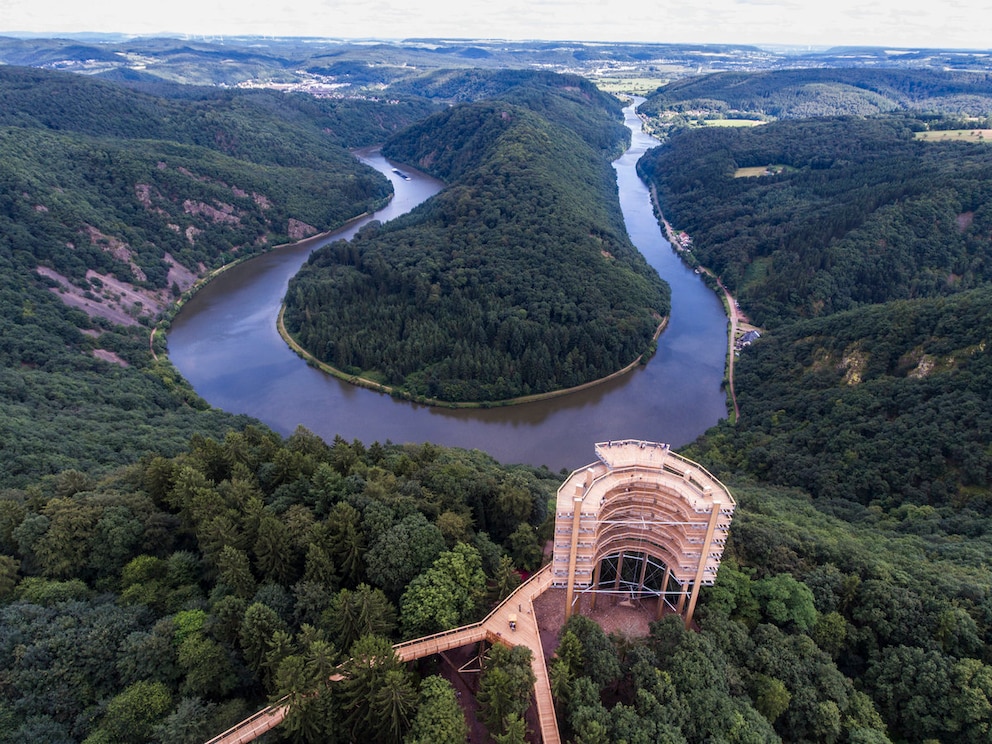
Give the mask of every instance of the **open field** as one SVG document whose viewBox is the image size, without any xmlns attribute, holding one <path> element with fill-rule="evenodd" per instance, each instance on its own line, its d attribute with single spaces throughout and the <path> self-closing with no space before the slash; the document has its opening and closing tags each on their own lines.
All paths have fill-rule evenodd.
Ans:
<svg viewBox="0 0 992 744">
<path fill-rule="evenodd" d="M 765 123 L 764 121 L 755 119 L 705 119 L 705 126 L 732 127 L 748 127 L 760 125 Z"/>
<path fill-rule="evenodd" d="M 987 143 L 992 142 L 992 129 L 960 129 L 956 130 L 944 130 L 917 132 L 916 139 L 931 141 L 953 141 L 982 142 Z"/>
<path fill-rule="evenodd" d="M 670 78 L 652 77 L 638 77 L 606 76 L 602 77 L 590 76 L 598 88 L 608 93 L 619 94 L 648 95 L 655 92 L 658 88 L 670 82 Z"/>
<path fill-rule="evenodd" d="M 734 178 L 751 177 L 773 175 L 783 172 L 786 166 L 780 165 L 775 165 L 771 164 L 766 166 L 743 167 L 736 170 L 734 174 Z"/>
</svg>

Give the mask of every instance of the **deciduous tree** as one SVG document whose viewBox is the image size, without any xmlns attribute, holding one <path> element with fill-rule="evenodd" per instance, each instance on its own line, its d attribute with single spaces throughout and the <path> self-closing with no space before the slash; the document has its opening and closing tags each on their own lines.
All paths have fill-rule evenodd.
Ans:
<svg viewBox="0 0 992 744">
<path fill-rule="evenodd" d="M 441 553 L 428 570 L 413 579 L 401 600 L 401 622 L 405 635 L 412 637 L 455 627 L 475 618 L 485 591 L 485 576 L 481 567 L 481 558 L 475 549 L 464 543 L 458 543 L 453 550 Z"/>
<path fill-rule="evenodd" d="M 406 744 L 463 744 L 469 732 L 468 726 L 452 685 L 441 677 L 434 675 L 422 679 L 419 690 L 419 706 L 411 725 L 410 731 L 405 740 Z"/>
</svg>

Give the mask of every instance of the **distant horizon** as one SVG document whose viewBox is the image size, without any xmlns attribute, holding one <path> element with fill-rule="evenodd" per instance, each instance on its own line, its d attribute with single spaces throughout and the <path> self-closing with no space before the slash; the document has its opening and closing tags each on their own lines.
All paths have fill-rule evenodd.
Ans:
<svg viewBox="0 0 992 744">
<path fill-rule="evenodd" d="M 768 50 L 827 51 L 838 49 L 863 49 L 901 51 L 931 51 L 992 54 L 992 48 L 926 45 L 906 46 L 846 43 L 830 44 L 733 42 L 604 40 L 597 39 L 519 38 L 468 36 L 429 36 L 417 35 L 404 37 L 370 36 L 352 37 L 303 34 L 213 33 L 194 33 L 170 31 L 138 33 L 107 31 L 65 31 L 61 32 L 21 31 L 0 31 L 0 37 L 28 40 L 79 40 L 108 41 L 139 39 L 171 39 L 183 41 L 195 40 L 209 42 L 231 39 L 345 43 L 385 43 L 412 44 L 420 42 L 506 44 L 552 43 L 608 46 L 612 45 L 698 47 L 749 47 Z"/>
<path fill-rule="evenodd" d="M 126 0 L 105 0 L 96 7 L 86 7 L 73 0 L 4 0 L 0 9 L 0 35 L 22 38 L 54 38 L 80 34 L 180 38 L 267 37 L 350 41 L 422 39 L 695 45 L 722 45 L 779 48 L 843 48 L 936 49 L 952 51 L 991 52 L 992 42 L 986 23 L 992 15 L 991 0 L 951 0 L 946 4 L 908 7 L 905 0 L 878 0 L 870 5 L 859 0 L 839 0 L 813 5 L 804 0 L 662 0 L 618 11 L 597 0 L 464 0 L 428 0 L 416 6 L 392 0 L 297 0 L 293 3 L 264 5 L 236 0 L 173 0 L 169 4 L 143 5 Z"/>
</svg>

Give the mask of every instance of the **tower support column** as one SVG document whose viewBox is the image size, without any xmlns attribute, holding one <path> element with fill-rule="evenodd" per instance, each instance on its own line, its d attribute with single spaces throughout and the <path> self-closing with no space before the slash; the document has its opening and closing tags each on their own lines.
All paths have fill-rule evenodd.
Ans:
<svg viewBox="0 0 992 744">
<path fill-rule="evenodd" d="M 573 610 L 573 601 L 579 530 L 581 519 L 581 511 L 583 500 L 581 495 L 575 497 L 573 501 L 573 509 L 572 528 L 567 582 L 565 616 L 566 621 L 571 617 Z"/>
<path fill-rule="evenodd" d="M 642 553 L 642 562 L 638 585 L 639 595 L 643 593 L 649 556 L 647 552 Z"/>
<path fill-rule="evenodd" d="M 667 601 L 668 587 L 671 574 L 671 569 L 666 563 L 666 568 L 656 613 L 656 619 L 661 619 L 663 614 L 665 605 Z"/>
<path fill-rule="evenodd" d="M 597 600 L 599 584 L 601 573 L 602 560 L 596 562 L 593 574 L 591 600 L 591 609 L 595 610 Z"/>
<path fill-rule="evenodd" d="M 685 625 L 687 629 L 690 627 L 696 603 L 701 586 L 717 522 L 719 518 L 721 505 L 719 501 L 713 500 L 711 508 L 710 516 L 693 585 L 691 596 L 685 618 Z"/>
</svg>

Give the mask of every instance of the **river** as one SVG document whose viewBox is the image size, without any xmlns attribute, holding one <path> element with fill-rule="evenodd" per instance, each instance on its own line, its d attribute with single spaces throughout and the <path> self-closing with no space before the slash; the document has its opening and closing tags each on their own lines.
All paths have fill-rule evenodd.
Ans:
<svg viewBox="0 0 992 744">
<path fill-rule="evenodd" d="M 672 313 L 655 355 L 648 364 L 619 379 L 567 396 L 531 404 L 490 409 L 447 409 L 417 405 L 345 383 L 310 367 L 286 346 L 276 330 L 276 318 L 289 281 L 315 246 L 289 246 L 267 253 L 228 270 L 197 293 L 179 312 L 168 334 L 169 357 L 198 394 L 214 406 L 254 417 L 286 436 L 300 424 L 329 441 L 336 435 L 365 442 L 429 442 L 485 451 L 503 463 L 524 463 L 569 471 L 594 459 L 594 442 L 624 438 L 636 438 L 682 446 L 728 415 L 722 385 L 727 349 L 727 320 L 721 301 L 678 258 L 660 232 L 647 189 L 636 175 L 635 162 L 658 142 L 643 132 L 633 105 L 625 109 L 625 121 L 632 131 L 632 146 L 615 162 L 622 210 L 631 241 L 672 288 Z M 365 152 L 360 159 L 390 177 L 396 193 L 391 203 L 368 219 L 386 221 L 409 210 L 438 191 L 441 183 L 400 164 L 409 181 L 392 172 L 394 166 L 376 152 Z M 362 220 L 328 238 L 349 238 L 368 220 Z"/>
</svg>

